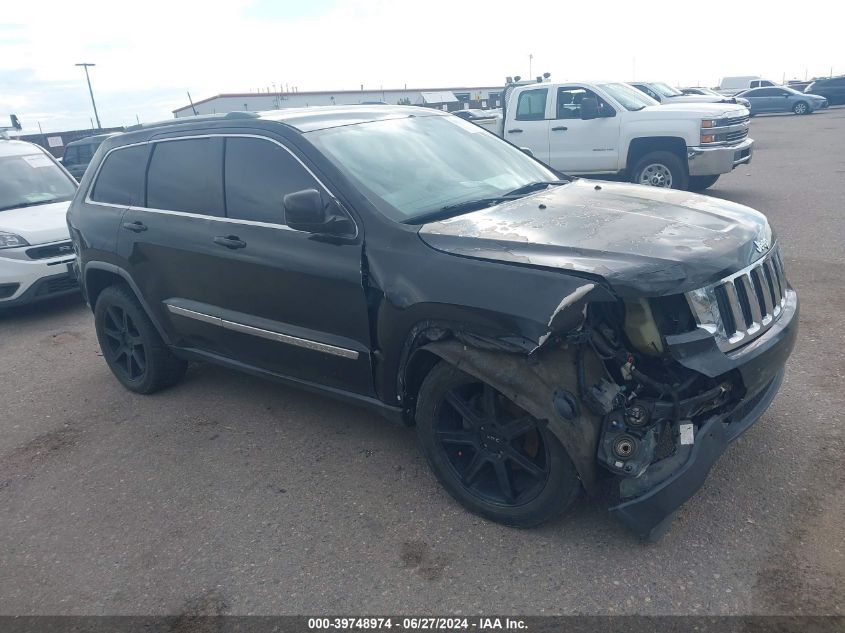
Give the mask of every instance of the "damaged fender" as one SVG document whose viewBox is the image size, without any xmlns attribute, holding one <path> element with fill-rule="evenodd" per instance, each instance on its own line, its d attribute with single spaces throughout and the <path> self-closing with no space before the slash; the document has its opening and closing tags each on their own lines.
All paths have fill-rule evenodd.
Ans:
<svg viewBox="0 0 845 633">
<path fill-rule="evenodd" d="M 576 347 L 545 349 L 530 357 L 469 347 L 454 339 L 429 343 L 421 348 L 432 353 L 461 370 L 487 383 L 536 418 L 545 422 L 564 447 L 575 467 L 588 494 L 595 490 L 597 474 L 595 457 L 601 425 L 601 419 L 581 406 L 577 407 L 576 416 L 571 420 L 563 417 L 555 408 L 555 395 L 563 390 L 577 395 Z M 592 384 L 603 374 L 600 360 L 591 352 L 585 354 L 584 363 L 587 380 Z"/>
</svg>

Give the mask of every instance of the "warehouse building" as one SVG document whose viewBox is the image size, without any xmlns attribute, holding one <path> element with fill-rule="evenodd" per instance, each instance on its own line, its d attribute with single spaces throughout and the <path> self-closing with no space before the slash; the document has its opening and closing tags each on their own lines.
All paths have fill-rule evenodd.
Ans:
<svg viewBox="0 0 845 633">
<path fill-rule="evenodd" d="M 440 88 L 301 92 L 259 92 L 220 94 L 173 110 L 174 117 L 220 113 L 234 111 L 260 111 L 298 107 L 367 104 L 379 103 L 433 107 L 449 111 L 471 108 L 494 108 L 500 106 L 501 87 L 469 87 L 465 88 Z"/>
</svg>

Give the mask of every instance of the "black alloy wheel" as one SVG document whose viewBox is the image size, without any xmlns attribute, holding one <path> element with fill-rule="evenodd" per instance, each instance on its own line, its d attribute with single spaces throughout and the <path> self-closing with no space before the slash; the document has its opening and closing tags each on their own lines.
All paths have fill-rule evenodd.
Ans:
<svg viewBox="0 0 845 633">
<path fill-rule="evenodd" d="M 440 362 L 428 374 L 419 392 L 415 419 L 421 448 L 439 481 L 452 496 L 471 511 L 498 522 L 519 527 L 530 527 L 552 519 L 571 504 L 581 487 L 576 470 L 563 447 L 546 423 L 535 418 L 491 386 L 445 362 Z"/>
<path fill-rule="evenodd" d="M 126 380 L 133 381 L 142 379 L 146 371 L 146 353 L 142 337 L 130 315 L 120 306 L 112 305 L 107 307 L 103 327 L 107 343 L 104 352 L 110 354 L 108 359 L 113 369 L 122 373 Z"/>
<path fill-rule="evenodd" d="M 138 393 L 149 394 L 179 382 L 187 370 L 187 363 L 174 355 L 165 343 L 134 293 L 126 285 L 118 284 L 104 288 L 96 298 L 95 311 L 95 329 L 103 356 L 114 375 L 125 388 Z"/>
<path fill-rule="evenodd" d="M 435 437 L 440 450 L 445 454 L 456 474 L 470 491 L 485 501 L 505 505 L 520 505 L 536 497 L 548 481 L 549 473 L 548 448 L 538 427 L 538 421 L 524 412 L 514 407 L 489 385 L 477 382 L 459 386 L 447 392 L 435 426 Z"/>
</svg>

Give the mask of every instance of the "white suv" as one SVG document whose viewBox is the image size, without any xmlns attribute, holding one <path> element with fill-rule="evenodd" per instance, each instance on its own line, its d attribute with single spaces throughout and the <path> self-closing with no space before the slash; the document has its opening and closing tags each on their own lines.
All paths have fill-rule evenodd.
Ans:
<svg viewBox="0 0 845 633">
<path fill-rule="evenodd" d="M 74 256 L 66 222 L 67 208 L 76 191 L 77 183 L 63 167 L 49 154 L 37 145 L 15 140 L 0 139 L 0 309 L 72 292 L 79 291 L 73 268 Z"/>
</svg>

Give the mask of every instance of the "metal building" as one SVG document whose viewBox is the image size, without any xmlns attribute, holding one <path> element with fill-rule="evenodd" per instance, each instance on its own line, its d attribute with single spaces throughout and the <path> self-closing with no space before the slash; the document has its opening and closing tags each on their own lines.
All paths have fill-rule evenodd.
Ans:
<svg viewBox="0 0 845 633">
<path fill-rule="evenodd" d="M 210 114 L 234 111 L 261 111 L 297 107 L 365 104 L 379 103 L 427 106 L 452 111 L 468 108 L 490 108 L 499 107 L 501 87 L 489 87 L 441 88 L 297 92 L 258 92 L 221 94 L 184 106 L 173 111 L 175 117 L 190 116 L 194 114 Z"/>
</svg>

